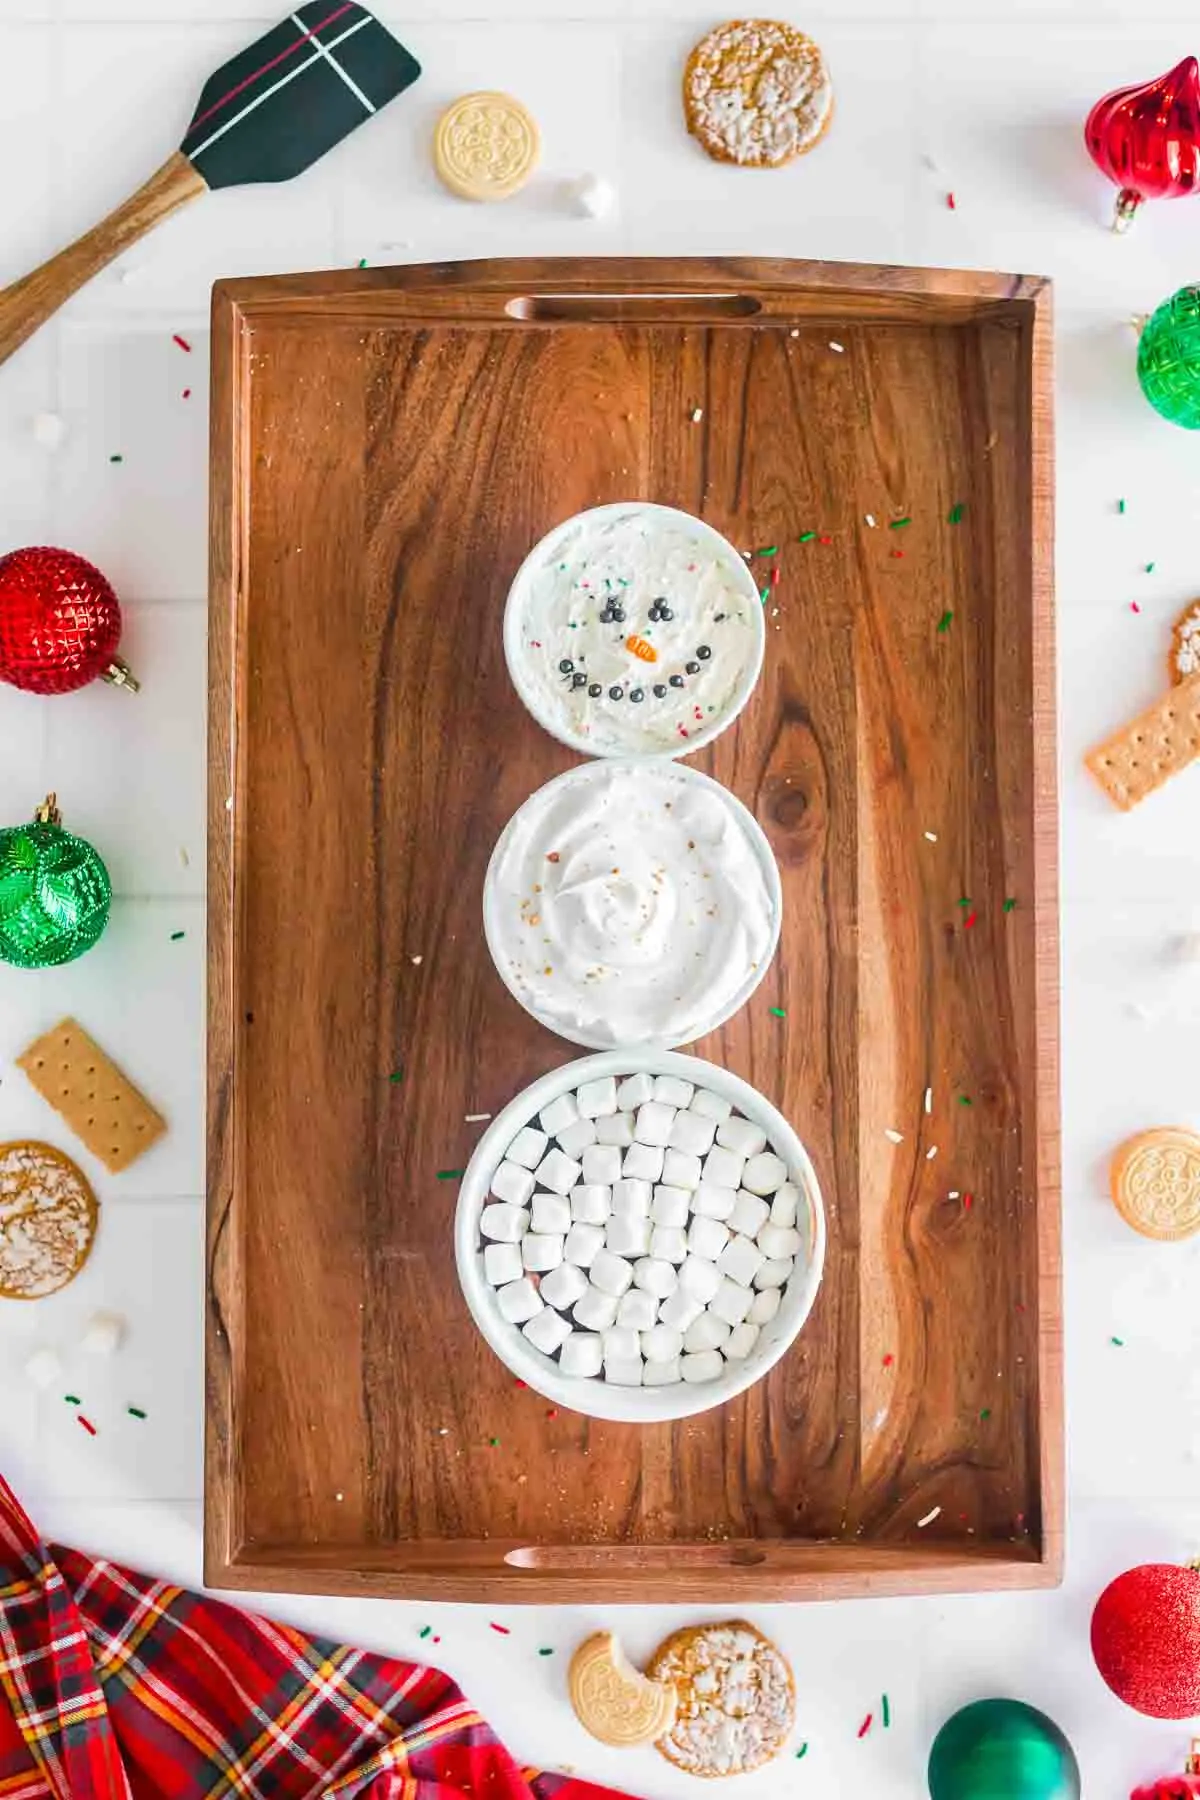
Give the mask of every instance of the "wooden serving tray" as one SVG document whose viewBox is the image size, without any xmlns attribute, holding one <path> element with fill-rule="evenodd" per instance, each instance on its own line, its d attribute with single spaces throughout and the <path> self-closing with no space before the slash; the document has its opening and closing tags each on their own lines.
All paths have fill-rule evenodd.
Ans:
<svg viewBox="0 0 1200 1800">
<path fill-rule="evenodd" d="M 769 261 L 486 261 L 226 282 L 213 307 L 207 1580 L 218 1586 L 516 1601 L 756 1600 L 1055 1583 L 1062 1559 L 1057 958 L 1049 288 L 1028 277 Z M 786 1113 L 814 1155 L 829 1216 L 826 1277 L 810 1324 L 771 1375 L 727 1407 L 661 1428 L 594 1423 L 520 1389 L 473 1329 L 453 1271 L 454 1180 L 479 1132 L 464 1115 L 492 1111 L 575 1049 L 530 1022 L 493 973 L 481 931 L 481 880 L 496 836 L 528 793 L 574 760 L 524 713 L 503 668 L 500 618 L 510 577 L 537 537 L 578 508 L 632 497 L 700 513 L 741 547 L 777 545 L 764 677 L 738 724 L 696 760 L 752 808 L 778 855 L 787 909 L 778 960 L 749 1006 L 693 1050 L 746 1076 Z"/>
</svg>

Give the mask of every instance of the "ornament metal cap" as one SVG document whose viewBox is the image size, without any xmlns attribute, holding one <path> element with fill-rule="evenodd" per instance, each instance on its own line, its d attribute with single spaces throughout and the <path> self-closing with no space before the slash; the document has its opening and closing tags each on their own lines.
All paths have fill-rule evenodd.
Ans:
<svg viewBox="0 0 1200 1800">
<path fill-rule="evenodd" d="M 62 822 L 61 815 L 57 805 L 57 792 L 51 792 L 41 804 L 36 808 L 34 816 L 35 822 L 60 827 Z"/>
<path fill-rule="evenodd" d="M 1114 234 L 1122 234 L 1128 230 L 1144 201 L 1144 196 L 1135 189 L 1125 186 L 1118 193 L 1115 201 L 1113 217 L 1110 228 Z"/>
<path fill-rule="evenodd" d="M 102 674 L 102 678 L 111 685 L 123 688 L 135 694 L 140 691 L 140 684 L 126 663 L 120 657 L 114 657 Z"/>
<path fill-rule="evenodd" d="M 1185 1775 L 1200 1774 L 1200 1736 L 1192 1739 L 1190 1754 L 1184 1770 Z"/>
</svg>

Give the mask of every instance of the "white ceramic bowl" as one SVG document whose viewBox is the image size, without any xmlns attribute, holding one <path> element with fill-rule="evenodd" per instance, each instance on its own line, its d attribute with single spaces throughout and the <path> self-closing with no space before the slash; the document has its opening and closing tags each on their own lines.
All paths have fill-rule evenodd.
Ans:
<svg viewBox="0 0 1200 1800">
<path fill-rule="evenodd" d="M 461 1181 L 455 1224 L 456 1261 L 461 1286 L 474 1321 L 488 1343 L 513 1374 L 558 1405 L 596 1418 L 637 1423 L 661 1421 L 693 1416 L 728 1401 L 757 1382 L 785 1353 L 809 1317 L 821 1279 L 825 1250 L 824 1211 L 815 1172 L 805 1148 L 782 1114 L 750 1085 L 717 1065 L 669 1051 L 615 1050 L 571 1062 L 546 1074 L 517 1096 L 487 1127 Z M 632 1389 L 595 1378 L 572 1378 L 562 1375 L 556 1362 L 535 1349 L 521 1331 L 502 1317 L 492 1288 L 484 1276 L 478 1222 L 495 1170 L 518 1131 L 560 1094 L 598 1077 L 642 1072 L 677 1075 L 724 1097 L 746 1118 L 759 1125 L 788 1166 L 789 1177 L 799 1188 L 805 1205 L 796 1226 L 807 1237 L 774 1319 L 764 1326 L 751 1355 L 710 1383 Z"/>
<path fill-rule="evenodd" d="M 761 670 L 765 645 L 765 624 L 757 584 L 741 554 L 711 525 L 682 510 L 641 501 L 627 501 L 592 508 L 568 518 L 543 537 L 528 554 L 515 575 L 506 603 L 503 632 L 504 651 L 510 676 L 527 710 L 551 735 L 585 756 L 644 756 L 662 760 L 691 754 L 714 740 L 737 717 L 755 687 Z M 530 674 L 525 637 L 526 611 L 532 577 L 544 559 L 549 560 L 563 542 L 582 525 L 602 524 L 625 515 L 638 515 L 654 522 L 682 523 L 709 556 L 728 572 L 732 589 L 744 603 L 750 636 L 744 661 L 727 703 L 704 722 L 688 721 L 688 734 L 655 746 L 599 738 L 574 730 L 570 723 L 554 716 L 548 708 L 544 685 Z M 632 636 L 645 622 L 631 616 L 626 623 Z"/>
<path fill-rule="evenodd" d="M 616 1038 L 622 1046 L 669 1048 L 698 1039 L 727 1021 L 747 1002 L 762 980 L 775 957 L 781 928 L 782 890 L 778 867 L 768 840 L 752 814 L 731 792 L 709 777 L 683 764 L 647 772 L 644 759 L 605 759 L 579 765 L 554 778 L 523 803 L 496 843 L 485 878 L 483 905 L 485 937 L 496 969 L 511 994 L 539 1023 L 569 1041 L 594 1049 L 612 1049 Z M 578 788 L 585 797 L 590 784 L 607 782 L 611 770 L 632 769 L 641 778 L 672 785 L 678 782 L 716 800 L 739 828 L 762 877 L 771 917 L 760 955 L 734 988 L 714 995 L 708 1010 L 688 1010 L 687 1024 L 677 1017 L 678 1029 L 657 1035 L 614 1031 L 597 1022 L 578 1023 L 538 1005 L 514 978 L 511 956 L 505 952 L 505 928 L 522 898 L 516 891 L 505 892 L 500 876 L 507 850 L 528 808 L 548 809 Z M 603 990 L 598 990 L 594 1010 L 598 1022 L 604 1009 L 599 1000 Z M 656 890 L 647 882 L 646 904 L 652 907 Z M 580 1010 L 588 1005 L 587 991 L 579 989 Z M 545 953 L 557 962 L 553 948 Z"/>
</svg>

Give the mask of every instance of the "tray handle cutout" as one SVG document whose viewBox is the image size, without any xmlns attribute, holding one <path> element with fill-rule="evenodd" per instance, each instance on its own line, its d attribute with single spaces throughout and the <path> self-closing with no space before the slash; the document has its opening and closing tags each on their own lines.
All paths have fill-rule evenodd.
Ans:
<svg viewBox="0 0 1200 1800">
<path fill-rule="evenodd" d="M 709 1568 L 758 1566 L 768 1561 L 768 1550 L 751 1542 L 706 1543 L 557 1545 L 524 1546 L 507 1552 L 503 1560 L 510 1567 L 548 1573 L 572 1574 L 591 1571 L 603 1571 L 613 1574 L 658 1569 L 664 1567 Z"/>
<path fill-rule="evenodd" d="M 717 323 L 726 319 L 751 317 L 762 311 L 761 302 L 751 295 L 736 293 L 544 293 L 513 296 L 504 308 L 510 318 L 533 323 L 627 323 L 638 324 Z"/>
</svg>

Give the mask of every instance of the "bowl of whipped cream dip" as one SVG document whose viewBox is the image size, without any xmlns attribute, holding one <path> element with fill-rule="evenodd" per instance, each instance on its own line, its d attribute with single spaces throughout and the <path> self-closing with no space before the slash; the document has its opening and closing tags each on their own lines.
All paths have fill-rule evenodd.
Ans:
<svg viewBox="0 0 1200 1800">
<path fill-rule="evenodd" d="M 550 1031 L 593 1050 L 621 1046 L 673 1047 L 693 1041 L 728 1020 L 750 997 L 773 959 L 780 932 L 782 897 L 778 868 L 766 837 L 748 810 L 726 788 L 690 767 L 669 762 L 605 759 L 585 763 L 548 782 L 525 802 L 506 826 L 491 857 L 484 886 L 484 932 L 497 972 L 518 1002 Z"/>
<path fill-rule="evenodd" d="M 632 501 L 601 506 L 576 514 L 537 542 L 517 572 L 506 602 L 503 637 L 507 665 L 518 694 L 533 717 L 558 740 L 585 755 L 675 757 L 692 753 L 714 740 L 738 715 L 756 684 L 763 661 L 766 628 L 756 583 L 742 556 L 717 530 L 690 514 L 662 505 Z"/>
</svg>

